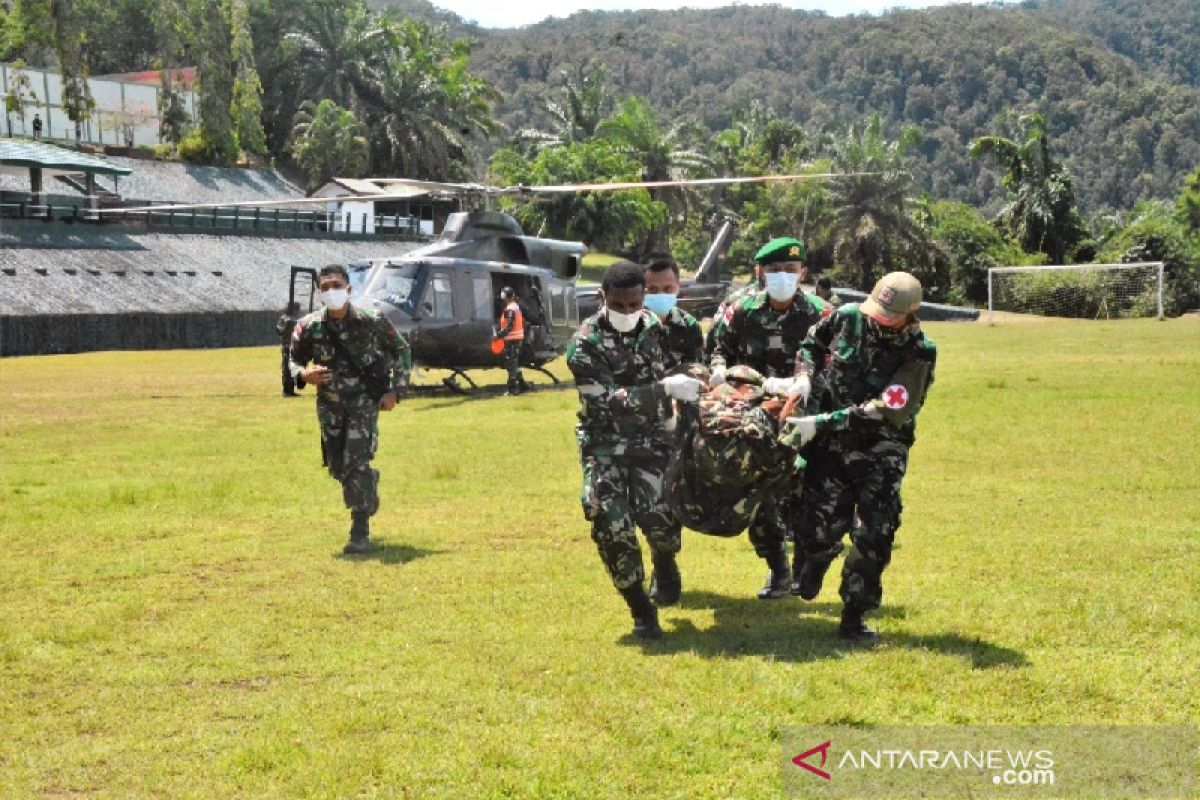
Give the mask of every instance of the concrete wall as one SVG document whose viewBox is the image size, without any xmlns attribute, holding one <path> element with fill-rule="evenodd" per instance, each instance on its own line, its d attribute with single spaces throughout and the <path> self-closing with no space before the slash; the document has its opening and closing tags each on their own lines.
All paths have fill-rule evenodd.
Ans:
<svg viewBox="0 0 1200 800">
<path fill-rule="evenodd" d="M 189 233 L 149 233 L 137 228 L 6 220 L 0 230 L 0 356 L 97 350 L 235 346 L 275 342 L 275 318 L 286 303 L 291 266 L 317 267 L 328 264 L 400 255 L 418 246 L 412 243 Z"/>
<path fill-rule="evenodd" d="M 96 104 L 91 118 L 83 123 L 82 141 L 93 144 L 108 144 L 123 145 L 127 143 L 122 128 L 125 123 L 133 127 L 134 145 L 152 145 L 160 143 L 158 111 L 159 87 L 90 78 L 88 84 Z M 75 140 L 74 123 L 69 120 L 62 106 L 62 83 L 58 72 L 27 67 L 19 70 L 9 64 L 0 64 L 0 95 L 6 95 L 17 82 L 22 73 L 28 78 L 31 90 L 36 99 L 19 113 L 6 114 L 0 134 L 8 136 L 32 136 L 32 121 L 35 113 L 40 114 L 43 124 L 42 138 Z M 196 94 L 186 90 L 183 94 L 185 109 L 196 119 Z"/>
</svg>

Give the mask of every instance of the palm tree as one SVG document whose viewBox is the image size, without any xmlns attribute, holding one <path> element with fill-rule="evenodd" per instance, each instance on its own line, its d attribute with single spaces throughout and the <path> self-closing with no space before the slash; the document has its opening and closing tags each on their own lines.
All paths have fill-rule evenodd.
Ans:
<svg viewBox="0 0 1200 800">
<path fill-rule="evenodd" d="M 835 142 L 832 155 L 833 171 L 847 174 L 831 181 L 829 188 L 831 203 L 834 209 L 833 231 L 835 260 L 853 286 L 867 290 L 886 272 L 903 269 L 917 273 L 930 261 L 934 246 L 927 234 L 908 214 L 906 193 L 911 183 L 911 176 L 903 167 L 904 157 L 921 139 L 916 127 L 905 127 L 896 141 L 884 140 L 879 114 L 874 114 L 863 128 L 851 126 L 842 140 Z"/>
<path fill-rule="evenodd" d="M 494 133 L 498 127 L 490 112 L 491 105 L 500 96 L 484 81 L 467 71 L 470 47 L 464 40 L 449 44 L 422 23 L 409 21 L 389 28 L 387 46 L 362 72 L 361 106 L 370 134 L 373 168 L 408 177 L 439 179 L 460 179 L 466 177 L 466 156 L 474 139 Z"/>
<path fill-rule="evenodd" d="M 364 87 L 364 73 L 385 51 L 390 27 L 386 20 L 375 17 L 361 2 L 347 4 L 338 0 L 320 0 L 303 5 L 304 12 L 297 29 L 284 37 L 285 45 L 295 66 L 296 97 L 330 99 L 342 107 L 355 108 Z"/>
<path fill-rule="evenodd" d="M 1072 179 L 1068 172 L 1050 157 L 1045 119 L 1039 114 L 1021 115 L 1017 120 L 1020 143 L 1003 136 L 987 136 L 976 139 L 970 146 L 969 153 L 974 158 L 991 154 L 1004 172 L 1002 181 L 1009 194 L 1009 201 L 996 218 L 997 224 L 1016 239 L 1026 252 L 1043 252 L 1054 263 L 1066 263 L 1087 233 L 1076 210 Z"/>
<path fill-rule="evenodd" d="M 597 138 L 610 142 L 616 150 L 642 167 L 641 179 L 647 181 L 664 181 L 712 174 L 712 161 L 706 154 L 690 145 L 697 135 L 695 122 L 685 120 L 664 131 L 659 125 L 649 104 L 644 98 L 633 96 L 622 101 L 615 114 L 599 123 L 596 129 Z M 650 188 L 651 199 L 664 202 L 671 211 L 667 224 L 653 231 L 640 246 L 643 253 L 666 252 L 669 248 L 670 221 L 686 212 L 686 197 L 681 189 Z"/>
<path fill-rule="evenodd" d="M 295 161 L 308 177 L 308 189 L 315 189 L 333 177 L 358 177 L 367 167 L 369 151 L 363 128 L 351 112 L 326 99 L 317 104 L 310 100 L 305 100 L 297 112 L 294 122 L 291 152 Z"/>
</svg>

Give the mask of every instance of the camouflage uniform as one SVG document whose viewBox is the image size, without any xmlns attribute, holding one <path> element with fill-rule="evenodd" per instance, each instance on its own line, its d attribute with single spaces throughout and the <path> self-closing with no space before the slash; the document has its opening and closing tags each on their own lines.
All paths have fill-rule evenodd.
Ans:
<svg viewBox="0 0 1200 800">
<path fill-rule="evenodd" d="M 369 395 L 357 371 L 331 344 L 331 337 L 337 337 L 359 368 L 386 378 L 390 391 L 398 393 L 407 385 L 412 364 L 409 346 L 387 318 L 372 310 L 358 308 L 349 303 L 346 316 L 334 321 L 323 308 L 301 319 L 293 329 L 290 364 L 293 375 L 298 376 L 309 362 L 328 367 L 334 375 L 330 385 L 318 386 L 316 409 L 321 432 L 323 463 L 342 485 L 345 505 L 351 511 L 374 515 L 379 505 L 377 490 L 379 471 L 370 467 L 378 442 L 378 401 Z"/>
<path fill-rule="evenodd" d="M 711 535 L 733 536 L 745 529 L 763 501 L 786 483 L 792 454 L 777 442 L 779 424 L 764 405 L 767 398 L 761 388 L 762 377 L 749 367 L 735 366 L 729 370 L 726 383 L 709 389 L 702 395 L 697 406 L 684 405 L 666 478 L 667 495 L 673 514 L 694 530 Z"/>
<path fill-rule="evenodd" d="M 765 377 L 791 377 L 794 373 L 797 353 L 809 330 L 826 313 L 827 305 L 821 299 L 797 289 L 793 302 L 782 314 L 771 308 L 767 291 L 756 292 L 744 298 L 735 306 L 727 307 L 725 314 L 715 321 L 709 335 L 712 345 L 711 368 L 741 364 L 752 367 Z M 786 563 L 785 537 L 789 520 L 791 496 L 797 488 L 798 476 L 793 474 L 793 479 L 785 484 L 778 494 L 764 502 L 749 529 L 748 534 L 757 555 L 777 566 L 781 557 Z"/>
<path fill-rule="evenodd" d="M 677 307 L 673 307 L 661 321 L 664 327 L 666 342 L 666 364 L 669 371 L 678 371 L 688 365 L 705 363 L 704 344 L 704 334 L 697 319 L 689 313 Z"/>
<path fill-rule="evenodd" d="M 750 282 L 727 295 L 718 306 L 713 316 L 713 324 L 704 342 L 704 349 L 706 360 L 711 357 L 715 341 L 713 334 L 717 322 L 723 320 L 729 312 L 748 296 L 764 291 L 765 287 L 760 279 L 752 276 Z"/>
<path fill-rule="evenodd" d="M 821 415 L 815 439 L 803 450 L 807 461 L 797 531 L 797 547 L 810 562 L 826 564 L 840 553 L 843 533 L 851 528 L 856 509 L 863 524 L 851 532 L 851 548 L 843 568 L 840 594 L 847 607 L 867 612 L 879 606 L 882 594 L 880 576 L 888 563 L 901 512 L 900 485 L 905 473 L 909 449 L 915 441 L 915 416 L 898 426 L 867 416 L 866 405 L 881 396 L 902 364 L 916 360 L 930 365 L 924 391 L 932 384 L 937 349 L 915 323 L 894 333 L 883 330 L 874 320 L 861 313 L 858 304 L 846 304 L 816 325 L 802 346 L 798 363 L 813 379 L 813 393 L 807 412 Z M 796 442 L 797 431 L 784 436 L 785 443 Z M 916 408 L 925 401 L 923 391 Z"/>
<path fill-rule="evenodd" d="M 680 535 L 663 497 L 663 476 L 669 451 L 664 422 L 671 409 L 660 381 L 667 373 L 663 326 L 652 313 L 643 310 L 640 324 L 632 331 L 623 335 L 610 326 L 603 309 L 583 322 L 567 349 L 567 362 L 577 384 L 580 401 L 577 434 L 583 470 L 582 504 L 585 518 L 592 523 L 591 535 L 616 588 L 622 590 L 641 585 L 645 573 L 634 525 L 640 527 L 653 551 L 674 554 L 680 550 Z"/>
<path fill-rule="evenodd" d="M 298 319 L 287 313 L 280 315 L 276 325 L 276 330 L 280 337 L 281 343 L 281 365 L 282 391 L 284 395 L 290 396 L 295 395 L 297 389 L 301 389 L 305 386 L 303 380 L 292 374 L 290 363 L 290 345 L 292 332 Z"/>
</svg>

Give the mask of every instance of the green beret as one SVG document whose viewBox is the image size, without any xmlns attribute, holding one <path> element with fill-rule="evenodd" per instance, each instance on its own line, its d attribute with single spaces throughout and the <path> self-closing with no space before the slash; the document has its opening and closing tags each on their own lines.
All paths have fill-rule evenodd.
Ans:
<svg viewBox="0 0 1200 800">
<path fill-rule="evenodd" d="M 755 255 L 754 259 L 757 264 L 767 264 L 779 262 L 794 261 L 803 262 L 806 256 L 806 247 L 802 241 L 791 237 L 780 237 L 772 240 L 761 247 Z"/>
</svg>

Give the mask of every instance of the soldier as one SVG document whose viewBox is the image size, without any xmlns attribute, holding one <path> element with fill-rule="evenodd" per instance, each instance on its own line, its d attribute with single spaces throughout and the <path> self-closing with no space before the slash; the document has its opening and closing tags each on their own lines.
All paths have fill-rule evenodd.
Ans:
<svg viewBox="0 0 1200 800">
<path fill-rule="evenodd" d="M 409 346 L 387 318 L 372 310 L 356 308 L 349 303 L 350 286 L 347 268 L 335 264 L 319 269 L 318 284 L 323 308 L 306 316 L 295 325 L 291 345 L 291 369 L 294 376 L 317 386 L 317 415 L 320 427 L 323 463 L 342 486 L 345 505 L 351 512 L 350 540 L 342 553 L 359 554 L 370 552 L 369 519 L 377 512 L 379 471 L 369 466 L 378 444 L 378 412 L 392 410 L 412 371 Z"/>
<path fill-rule="evenodd" d="M 290 365 L 290 346 L 292 334 L 299 317 L 299 303 L 291 302 L 280 316 L 277 322 L 276 329 L 281 338 L 282 364 L 282 396 L 291 397 L 297 396 L 297 391 L 305 386 L 303 379 L 293 376 Z"/>
<path fill-rule="evenodd" d="M 693 316 L 676 305 L 680 285 L 678 264 L 668 256 L 659 256 L 651 259 L 644 269 L 646 285 L 645 306 L 664 326 L 666 367 L 671 374 L 688 374 L 689 369 L 703 368 L 705 361 L 703 349 L 704 335 L 699 323 Z M 649 595 L 658 607 L 672 605 L 678 601 L 681 593 L 681 580 L 677 569 L 660 570 L 656 567 L 651 575 Z M 675 519 L 673 536 L 681 541 L 682 525 Z"/>
<path fill-rule="evenodd" d="M 41 140 L 42 136 L 43 124 L 39 113 L 35 113 L 32 123 L 33 140 L 37 141 Z"/>
<path fill-rule="evenodd" d="M 663 323 L 667 340 L 667 368 L 671 371 L 682 369 L 689 365 L 705 363 L 703 331 L 695 317 L 677 306 L 677 301 L 680 285 L 678 264 L 672 258 L 659 256 L 651 259 L 644 269 L 646 283 L 645 306 Z"/>
<path fill-rule="evenodd" d="M 582 503 L 585 518 L 591 523 L 591 535 L 613 583 L 627 603 L 634 621 L 633 635 L 644 638 L 661 638 L 656 608 L 645 591 L 643 562 L 635 526 L 640 527 L 649 545 L 659 585 L 659 603 L 666 604 L 668 590 L 677 600 L 681 582 L 675 557 L 680 548 L 680 535 L 663 495 L 663 476 L 669 453 L 664 421 L 669 415 L 669 398 L 695 403 L 703 383 L 685 375 L 668 376 L 662 322 L 644 310 L 645 278 L 640 266 L 622 260 L 612 265 L 603 276 L 601 294 L 604 305 L 581 325 L 567 349 L 567 362 L 577 384 L 580 406 L 577 434 L 583 471 Z"/>
<path fill-rule="evenodd" d="M 832 280 L 827 276 L 822 276 L 816 281 L 815 292 L 816 296 L 823 300 L 831 306 L 835 308 L 842 305 L 843 301 L 840 297 L 834 294 L 832 288 Z"/>
<path fill-rule="evenodd" d="M 937 349 L 921 330 L 916 316 L 923 296 L 920 282 L 907 272 L 885 274 L 862 305 L 845 304 L 815 326 L 802 346 L 796 371 L 810 380 L 815 389 L 808 410 L 816 415 L 796 419 L 796 428 L 783 439 L 796 447 L 812 442 L 803 452 L 807 460 L 797 531 L 795 593 L 808 600 L 816 598 L 831 561 L 842 551 L 842 533 L 851 528 L 856 510 L 861 520 L 851 532 L 851 548 L 843 567 L 840 591 L 844 606 L 838 635 L 852 641 L 872 642 L 878 637 L 863 621 L 863 614 L 878 607 L 882 596 L 881 574 L 889 562 L 895 532 L 901 521 L 900 487 L 915 434 L 915 418 L 933 378 Z"/>
<path fill-rule="evenodd" d="M 517 301 L 515 290 L 510 287 L 504 287 L 501 291 L 501 299 L 505 304 L 496 338 L 504 340 L 503 361 L 508 373 L 507 390 L 508 395 L 518 395 L 523 391 L 531 388 L 523 377 L 520 367 L 521 353 L 525 337 L 524 316 Z"/>
<path fill-rule="evenodd" d="M 763 387 L 767 393 L 797 394 L 807 400 L 808 380 L 792 380 L 796 354 L 810 327 L 819 320 L 827 308 L 823 301 L 800 290 L 800 279 L 804 271 L 805 245 L 796 238 L 782 237 L 769 241 L 755 255 L 756 264 L 763 274 L 766 290 L 745 297 L 716 321 L 710 332 L 712 386 L 724 382 L 726 367 L 741 364 L 751 367 L 768 378 Z M 769 570 L 765 585 L 758 594 L 759 599 L 779 599 L 787 594 L 790 582 L 790 572 L 785 541 L 790 512 L 789 498 L 799 486 L 794 478 L 779 494 L 764 501 L 748 530 L 748 535 L 757 555 L 767 562 Z"/>
</svg>

